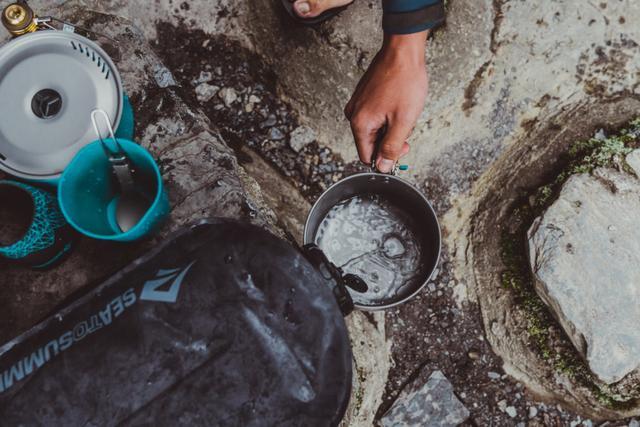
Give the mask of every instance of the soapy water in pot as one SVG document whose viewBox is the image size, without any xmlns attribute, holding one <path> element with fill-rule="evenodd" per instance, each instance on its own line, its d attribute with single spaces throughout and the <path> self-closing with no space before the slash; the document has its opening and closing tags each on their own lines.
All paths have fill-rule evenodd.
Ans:
<svg viewBox="0 0 640 427">
<path fill-rule="evenodd" d="M 350 290 L 354 303 L 364 305 L 377 305 L 391 303 L 408 295 L 424 281 L 422 255 L 422 243 L 416 227 L 406 213 L 382 196 L 373 194 L 355 196 L 339 203 L 329 211 L 319 226 L 315 242 L 323 251 L 331 262 L 342 268 L 344 272 L 360 276 L 368 285 L 368 292 L 360 293 Z"/>
</svg>

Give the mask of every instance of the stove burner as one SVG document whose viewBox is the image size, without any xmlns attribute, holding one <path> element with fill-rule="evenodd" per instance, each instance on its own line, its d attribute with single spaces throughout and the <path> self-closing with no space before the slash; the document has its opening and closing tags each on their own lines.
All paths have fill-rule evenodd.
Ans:
<svg viewBox="0 0 640 427">
<path fill-rule="evenodd" d="M 55 117 L 60 111 L 62 107 L 62 97 L 58 92 L 52 89 L 43 89 L 36 93 L 32 99 L 31 106 L 33 113 L 38 117 L 42 119 L 49 119 Z"/>
</svg>

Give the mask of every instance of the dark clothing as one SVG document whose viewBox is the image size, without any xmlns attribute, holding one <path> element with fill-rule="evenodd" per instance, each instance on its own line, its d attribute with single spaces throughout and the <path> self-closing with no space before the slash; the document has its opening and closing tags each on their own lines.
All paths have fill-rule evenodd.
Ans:
<svg viewBox="0 0 640 427">
<path fill-rule="evenodd" d="M 384 13 L 383 18 L 383 28 L 386 34 L 409 34 L 424 31 L 438 26 L 444 22 L 445 17 L 444 4 L 444 0 L 382 0 Z"/>
</svg>

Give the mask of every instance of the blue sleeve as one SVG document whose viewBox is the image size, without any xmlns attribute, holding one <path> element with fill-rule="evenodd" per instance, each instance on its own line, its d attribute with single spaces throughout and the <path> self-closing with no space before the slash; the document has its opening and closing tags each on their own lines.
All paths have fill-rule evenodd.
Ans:
<svg viewBox="0 0 640 427">
<path fill-rule="evenodd" d="M 443 23 L 445 18 L 444 0 L 382 0 L 384 13 L 383 18 L 383 28 L 386 34 L 409 34 L 424 31 L 428 29 L 434 28 Z"/>
</svg>

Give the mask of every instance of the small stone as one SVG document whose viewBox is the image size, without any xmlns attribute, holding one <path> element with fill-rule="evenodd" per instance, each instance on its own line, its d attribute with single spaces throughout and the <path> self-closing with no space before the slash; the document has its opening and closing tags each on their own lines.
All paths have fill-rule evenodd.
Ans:
<svg viewBox="0 0 640 427">
<path fill-rule="evenodd" d="M 517 416 L 517 412 L 515 407 L 511 406 L 510 406 L 506 408 L 505 411 L 511 418 L 513 418 Z"/>
<path fill-rule="evenodd" d="M 261 123 L 260 124 L 260 128 L 262 128 L 262 129 L 275 126 L 277 122 L 277 119 L 275 115 L 274 114 L 270 114 L 267 118 L 266 120 Z"/>
<path fill-rule="evenodd" d="M 434 292 L 436 289 L 436 285 L 432 282 L 428 284 L 428 289 L 430 292 Z"/>
<path fill-rule="evenodd" d="M 629 422 L 628 427 L 640 427 L 640 422 L 639 422 L 635 419 L 633 419 Z"/>
<path fill-rule="evenodd" d="M 488 377 L 493 380 L 496 380 L 501 378 L 501 375 L 498 373 L 491 371 L 489 372 L 488 373 Z"/>
<path fill-rule="evenodd" d="M 222 88 L 218 93 L 219 98 L 223 100 L 225 106 L 230 107 L 238 98 L 237 92 L 232 88 Z"/>
<path fill-rule="evenodd" d="M 154 77 L 157 84 L 160 88 L 165 88 L 177 85 L 176 81 L 170 70 L 163 66 L 156 64 L 153 69 Z"/>
<path fill-rule="evenodd" d="M 254 95 L 251 95 L 249 98 L 249 102 L 254 104 L 262 102 L 260 101 L 262 100 L 258 97 Z"/>
<path fill-rule="evenodd" d="M 476 360 L 480 359 L 480 353 L 476 351 L 473 350 L 468 352 L 468 357 L 473 360 Z"/>
<path fill-rule="evenodd" d="M 534 418 L 537 416 L 538 412 L 538 411 L 537 407 L 533 406 L 530 406 L 528 414 L 529 418 Z"/>
<path fill-rule="evenodd" d="M 634 150 L 626 156 L 626 163 L 629 165 L 636 175 L 636 176 L 640 177 L 640 150 Z"/>
<path fill-rule="evenodd" d="M 289 144 L 294 151 L 299 152 L 305 148 L 309 144 L 316 140 L 316 136 L 314 130 L 307 126 L 300 126 L 291 133 Z"/>
<path fill-rule="evenodd" d="M 275 127 L 272 127 L 270 131 L 270 136 L 269 136 L 271 140 L 277 141 L 281 140 L 285 138 L 285 136 L 279 128 Z"/>
<path fill-rule="evenodd" d="M 507 402 L 506 400 L 502 400 L 497 403 L 498 407 L 501 412 L 505 412 L 507 407 Z"/>
<path fill-rule="evenodd" d="M 206 83 L 200 83 L 195 89 L 196 96 L 199 102 L 207 102 L 213 98 L 218 92 L 220 88 L 217 86 Z"/>
<path fill-rule="evenodd" d="M 195 86 L 196 86 L 202 83 L 206 83 L 210 82 L 213 78 L 213 74 L 209 71 L 201 71 L 199 77 L 191 82 Z"/>
</svg>

